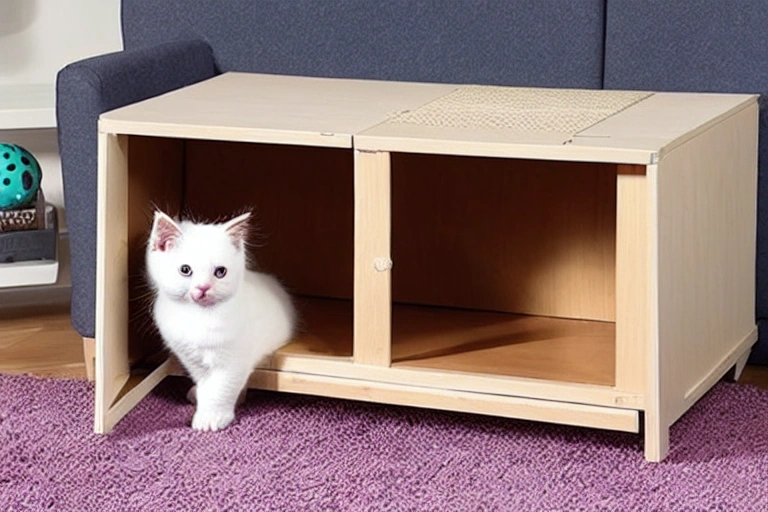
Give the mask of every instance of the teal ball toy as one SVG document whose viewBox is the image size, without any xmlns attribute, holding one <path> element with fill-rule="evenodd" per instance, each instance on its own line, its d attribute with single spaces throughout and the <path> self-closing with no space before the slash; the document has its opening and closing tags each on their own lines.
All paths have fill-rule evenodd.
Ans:
<svg viewBox="0 0 768 512">
<path fill-rule="evenodd" d="M 35 200 L 42 178 L 42 173 L 39 163 L 31 153 L 22 147 L 14 144 L 6 143 L 0 143 L 0 210 L 9 210 L 27 206 Z"/>
</svg>

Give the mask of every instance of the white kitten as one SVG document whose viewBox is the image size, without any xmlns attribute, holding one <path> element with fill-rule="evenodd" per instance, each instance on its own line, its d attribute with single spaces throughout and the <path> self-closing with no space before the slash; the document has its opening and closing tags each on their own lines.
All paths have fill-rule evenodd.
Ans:
<svg viewBox="0 0 768 512">
<path fill-rule="evenodd" d="M 178 223 L 162 212 L 156 211 L 146 255 L 149 278 L 155 293 L 153 314 L 155 322 L 168 348 L 173 351 L 189 373 L 196 385 L 196 410 L 192 422 L 193 429 L 215 431 L 226 427 L 233 421 L 236 402 L 254 366 L 290 339 L 295 327 L 295 313 L 289 296 L 274 277 L 246 269 L 245 241 L 250 212 L 222 224 L 203 224 L 186 221 Z"/>
</svg>

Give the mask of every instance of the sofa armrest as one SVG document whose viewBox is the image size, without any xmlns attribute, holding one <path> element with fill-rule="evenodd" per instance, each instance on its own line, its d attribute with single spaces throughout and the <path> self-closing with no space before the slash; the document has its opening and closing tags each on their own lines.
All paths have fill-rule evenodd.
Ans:
<svg viewBox="0 0 768 512">
<path fill-rule="evenodd" d="M 207 79 L 216 74 L 211 48 L 204 41 L 176 41 L 160 45 L 102 55 L 73 63 L 58 72 L 56 87 L 57 98 L 56 107 L 58 134 L 71 253 L 72 287 L 72 324 L 83 337 L 93 337 L 95 332 L 96 218 L 97 188 L 97 121 L 101 113 Z"/>
</svg>

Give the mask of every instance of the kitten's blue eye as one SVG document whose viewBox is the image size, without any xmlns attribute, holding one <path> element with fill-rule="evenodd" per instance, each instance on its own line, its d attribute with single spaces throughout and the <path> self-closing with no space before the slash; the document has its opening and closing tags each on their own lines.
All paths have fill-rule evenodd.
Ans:
<svg viewBox="0 0 768 512">
<path fill-rule="evenodd" d="M 226 275 L 227 271 L 226 267 L 221 266 L 215 268 L 214 273 L 215 277 L 219 278 L 220 279 L 224 277 Z"/>
<path fill-rule="evenodd" d="M 192 270 L 190 266 L 186 264 L 179 266 L 179 273 L 183 276 L 187 277 L 192 275 Z"/>
</svg>

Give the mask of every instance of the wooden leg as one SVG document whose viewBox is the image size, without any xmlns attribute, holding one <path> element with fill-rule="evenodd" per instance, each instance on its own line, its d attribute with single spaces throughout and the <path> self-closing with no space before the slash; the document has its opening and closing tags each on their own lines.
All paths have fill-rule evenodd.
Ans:
<svg viewBox="0 0 768 512">
<path fill-rule="evenodd" d="M 657 415 L 646 411 L 645 416 L 645 448 L 644 452 L 646 460 L 650 462 L 661 462 L 666 456 L 669 449 L 669 425 L 664 424 Z"/>
<path fill-rule="evenodd" d="M 751 353 L 751 347 L 743 353 L 737 360 L 734 366 L 727 376 L 730 381 L 736 382 L 738 381 L 746 365 L 748 360 Z"/>
<path fill-rule="evenodd" d="M 83 338 L 83 347 L 85 368 L 88 381 L 95 381 L 95 376 L 96 342 L 94 338 Z"/>
</svg>

